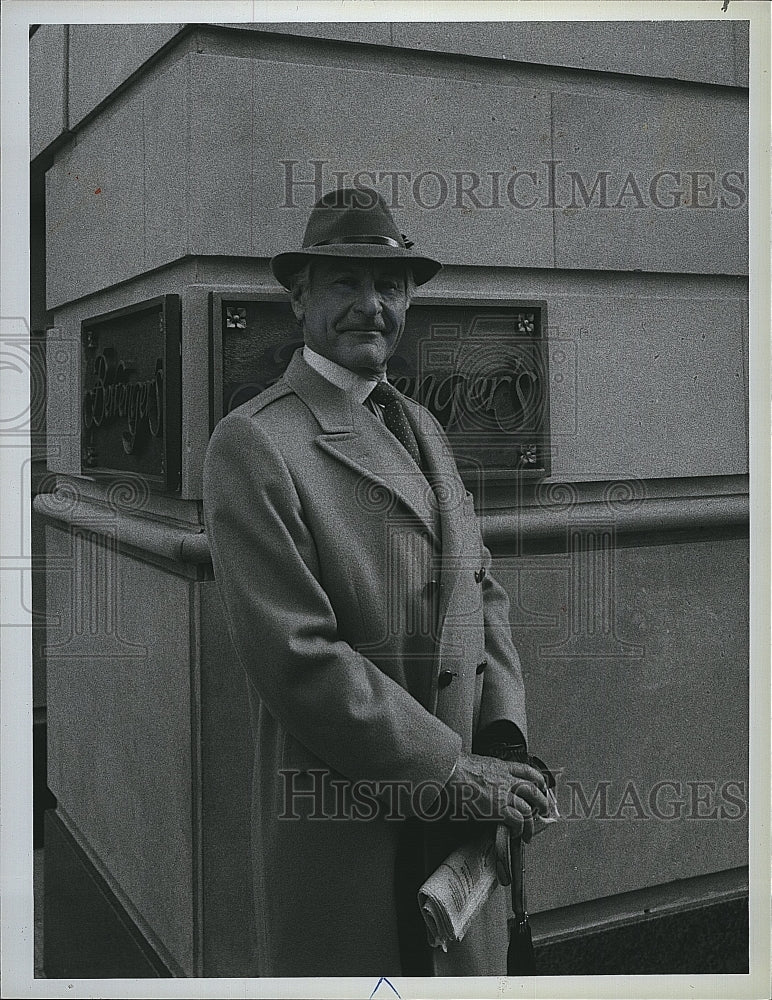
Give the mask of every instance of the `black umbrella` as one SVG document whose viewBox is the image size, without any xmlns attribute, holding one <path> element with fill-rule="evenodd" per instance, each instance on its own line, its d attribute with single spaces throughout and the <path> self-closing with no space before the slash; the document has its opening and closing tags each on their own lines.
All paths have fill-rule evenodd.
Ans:
<svg viewBox="0 0 772 1000">
<path fill-rule="evenodd" d="M 537 971 L 531 931 L 526 906 L 524 879 L 524 846 L 520 836 L 513 834 L 510 838 L 511 889 L 512 895 L 512 907 L 514 915 L 508 919 L 509 943 L 507 955 L 507 975 L 536 975 Z"/>
<path fill-rule="evenodd" d="M 526 904 L 524 878 L 524 845 L 520 836 L 516 834 L 509 835 L 506 827 L 501 825 L 497 833 L 497 853 L 500 858 L 506 858 L 506 842 L 505 837 L 509 836 L 509 871 L 505 865 L 499 867 L 499 881 L 504 885 L 511 884 L 513 916 L 508 919 L 509 941 L 507 956 L 507 975 L 537 975 L 537 971 L 531 931 Z M 503 745 L 495 748 L 491 755 L 506 759 L 527 763 L 541 771 L 549 789 L 555 789 L 554 775 L 539 757 L 528 755 L 524 746 Z"/>
</svg>

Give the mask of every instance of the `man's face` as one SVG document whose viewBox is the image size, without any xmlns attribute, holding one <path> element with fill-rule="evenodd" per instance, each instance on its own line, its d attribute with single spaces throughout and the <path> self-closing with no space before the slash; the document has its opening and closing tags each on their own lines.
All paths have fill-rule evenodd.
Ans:
<svg viewBox="0 0 772 1000">
<path fill-rule="evenodd" d="M 292 302 L 303 329 L 305 342 L 311 349 L 346 368 L 365 375 L 384 371 L 388 360 L 394 352 L 404 329 L 406 311 L 409 305 L 404 264 L 386 261 L 360 261 L 330 258 L 316 260 L 312 263 L 309 286 L 299 302 Z"/>
</svg>

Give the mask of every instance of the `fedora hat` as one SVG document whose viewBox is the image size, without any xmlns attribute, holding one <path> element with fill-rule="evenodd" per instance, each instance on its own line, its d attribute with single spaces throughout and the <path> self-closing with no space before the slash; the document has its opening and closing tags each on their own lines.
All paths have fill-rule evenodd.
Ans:
<svg viewBox="0 0 772 1000">
<path fill-rule="evenodd" d="M 386 203 L 377 191 L 365 187 L 337 189 L 326 194 L 313 206 L 305 232 L 301 250 L 281 253 L 273 257 L 270 263 L 273 274 L 284 287 L 289 288 L 290 277 L 312 259 L 319 257 L 332 257 L 352 259 L 402 260 L 411 269 L 416 285 L 421 285 L 431 279 L 442 267 L 439 262 L 411 251 L 412 244 L 399 231 Z"/>
</svg>

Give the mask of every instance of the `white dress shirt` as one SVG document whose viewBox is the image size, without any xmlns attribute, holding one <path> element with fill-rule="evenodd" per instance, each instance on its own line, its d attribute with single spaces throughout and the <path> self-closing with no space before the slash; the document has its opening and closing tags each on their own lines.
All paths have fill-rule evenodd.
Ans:
<svg viewBox="0 0 772 1000">
<path fill-rule="evenodd" d="M 383 407 L 370 398 L 370 394 L 375 386 L 379 381 L 387 381 L 385 372 L 377 376 L 363 376 L 344 367 L 312 350 L 308 345 L 304 345 L 302 355 L 304 360 L 316 371 L 330 382 L 351 395 L 354 401 L 364 405 L 384 423 Z"/>
</svg>

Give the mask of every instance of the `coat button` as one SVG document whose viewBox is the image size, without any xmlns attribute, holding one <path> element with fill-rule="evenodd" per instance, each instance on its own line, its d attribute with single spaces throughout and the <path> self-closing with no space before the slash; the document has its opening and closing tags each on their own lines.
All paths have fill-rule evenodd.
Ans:
<svg viewBox="0 0 772 1000">
<path fill-rule="evenodd" d="M 488 664 L 488 660 L 483 660 L 477 665 L 476 670 L 476 674 L 478 675 L 482 674 L 485 670 Z"/>
<path fill-rule="evenodd" d="M 438 677 L 438 684 L 439 688 L 445 688 L 451 683 L 454 677 L 458 676 L 457 672 L 451 671 L 446 669 L 441 671 Z"/>
<path fill-rule="evenodd" d="M 427 599 L 432 599 L 435 595 L 438 584 L 438 581 L 435 579 L 430 579 L 425 585 L 424 589 L 424 593 Z"/>
<path fill-rule="evenodd" d="M 486 570 L 484 566 L 479 569 L 480 570 L 475 571 L 474 575 L 476 583 L 481 584 L 486 575 Z"/>
</svg>

